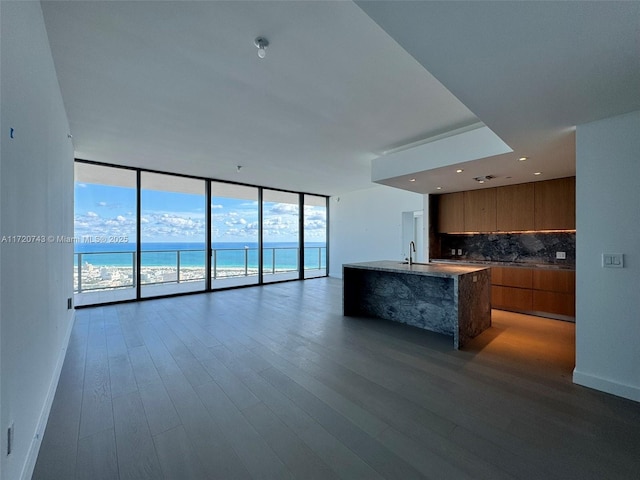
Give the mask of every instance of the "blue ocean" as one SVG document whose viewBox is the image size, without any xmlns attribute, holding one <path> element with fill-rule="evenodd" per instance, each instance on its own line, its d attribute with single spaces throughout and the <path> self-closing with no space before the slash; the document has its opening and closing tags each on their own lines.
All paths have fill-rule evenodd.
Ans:
<svg viewBox="0 0 640 480">
<path fill-rule="evenodd" d="M 152 267 L 176 266 L 179 257 L 180 267 L 205 267 L 205 243 L 141 243 L 141 265 Z M 121 243 L 102 244 L 98 243 L 75 243 L 75 254 L 82 254 L 82 263 L 87 262 L 96 265 L 106 265 L 122 267 L 130 266 L 134 263 L 135 244 Z M 213 252 L 213 261 L 218 268 L 250 268 L 258 268 L 258 243 L 225 242 L 212 244 Z M 298 261 L 298 242 L 282 242 L 272 243 L 264 242 L 263 263 L 265 268 L 277 267 L 275 268 L 297 269 Z M 326 267 L 326 243 L 305 242 L 305 269 Z M 76 266 L 79 255 L 75 255 Z"/>
</svg>

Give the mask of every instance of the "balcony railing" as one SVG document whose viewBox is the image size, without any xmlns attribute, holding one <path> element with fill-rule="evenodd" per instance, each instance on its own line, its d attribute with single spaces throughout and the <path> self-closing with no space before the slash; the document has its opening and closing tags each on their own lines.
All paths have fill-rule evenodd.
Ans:
<svg viewBox="0 0 640 480">
<path fill-rule="evenodd" d="M 74 289 L 76 293 L 127 288 L 136 288 L 136 251 L 74 253 Z M 141 286 L 202 281 L 206 279 L 206 269 L 204 263 L 205 250 L 181 249 L 183 250 L 145 250 L 141 252 Z M 258 265 L 258 248 L 231 249 L 217 248 L 212 250 L 211 269 L 212 279 L 257 276 L 259 272 Z M 267 275 L 298 271 L 298 247 L 265 247 L 263 251 L 263 274 Z M 326 269 L 326 247 L 304 247 L 305 259 L 304 271 Z"/>
</svg>

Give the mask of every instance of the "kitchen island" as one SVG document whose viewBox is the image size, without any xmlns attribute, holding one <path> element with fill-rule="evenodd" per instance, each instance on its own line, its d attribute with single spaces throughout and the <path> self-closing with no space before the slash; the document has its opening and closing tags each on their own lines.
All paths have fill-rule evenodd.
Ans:
<svg viewBox="0 0 640 480">
<path fill-rule="evenodd" d="M 491 268 L 438 264 L 410 264 L 393 261 L 376 261 L 343 265 L 343 311 L 345 316 L 371 316 L 403 323 L 453 337 L 454 348 L 458 349 L 469 340 L 491 326 Z"/>
</svg>

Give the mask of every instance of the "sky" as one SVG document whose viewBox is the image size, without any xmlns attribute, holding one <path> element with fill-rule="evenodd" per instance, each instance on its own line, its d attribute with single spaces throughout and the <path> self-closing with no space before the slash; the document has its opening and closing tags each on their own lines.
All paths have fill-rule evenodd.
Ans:
<svg viewBox="0 0 640 480">
<path fill-rule="evenodd" d="M 129 243 L 134 243 L 136 238 L 136 193 L 134 188 L 75 182 L 75 237 L 119 237 L 119 242 L 126 238 Z M 181 243 L 204 242 L 205 230 L 205 212 L 204 197 L 200 195 L 150 190 L 142 190 L 141 195 L 142 211 L 141 215 L 142 243 L 177 242 Z M 215 190 L 212 194 L 212 242 L 258 242 L 258 201 L 215 197 Z M 298 238 L 298 205 L 272 202 L 264 202 L 264 229 L 263 234 L 265 242 L 296 242 Z M 326 213 L 323 207 L 305 206 L 305 242 L 326 242 Z"/>
</svg>

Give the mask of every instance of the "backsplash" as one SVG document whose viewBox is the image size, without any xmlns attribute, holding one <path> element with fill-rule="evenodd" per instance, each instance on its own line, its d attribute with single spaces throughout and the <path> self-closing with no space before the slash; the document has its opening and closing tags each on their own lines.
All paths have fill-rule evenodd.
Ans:
<svg viewBox="0 0 640 480">
<path fill-rule="evenodd" d="M 441 253 L 440 258 L 444 259 L 467 260 L 479 260 L 501 262 L 541 263 L 575 266 L 575 232 L 544 233 L 521 233 L 452 235 L 444 234 L 439 235 Z M 556 252 L 566 252 L 566 259 L 556 259 Z M 455 255 L 450 254 L 453 248 L 457 251 Z M 457 255 L 459 249 L 463 251 L 462 255 Z"/>
</svg>

